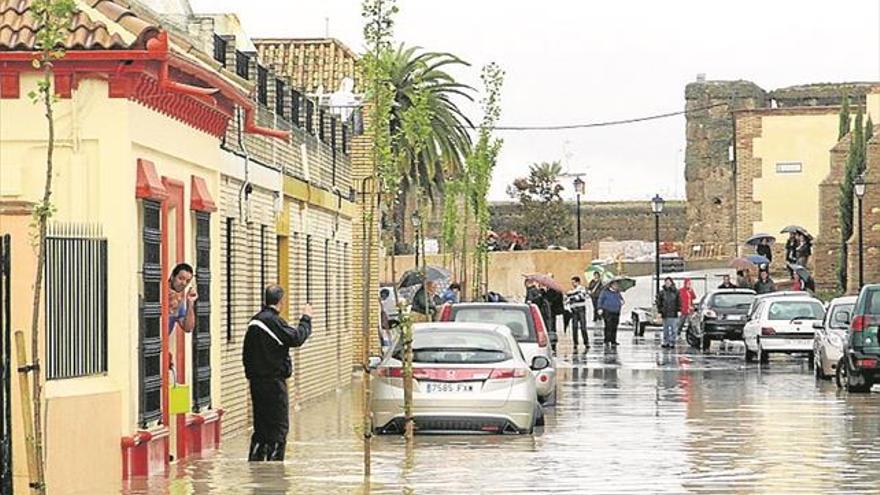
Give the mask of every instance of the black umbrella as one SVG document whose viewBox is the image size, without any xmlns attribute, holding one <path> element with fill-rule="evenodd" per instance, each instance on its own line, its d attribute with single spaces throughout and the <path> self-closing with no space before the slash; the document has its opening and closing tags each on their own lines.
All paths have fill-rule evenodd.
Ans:
<svg viewBox="0 0 880 495">
<path fill-rule="evenodd" d="M 603 287 L 607 288 L 613 283 L 617 283 L 620 292 L 625 292 L 632 288 L 636 285 L 636 281 L 634 279 L 627 277 L 614 277 Z"/>
<path fill-rule="evenodd" d="M 804 228 L 798 225 L 790 225 L 782 229 L 780 233 L 799 233 L 811 239 L 812 239 L 812 235 Z"/>
<path fill-rule="evenodd" d="M 812 276 L 809 270 L 805 267 L 801 265 L 792 263 L 788 263 L 788 267 L 795 273 L 797 273 L 800 279 L 806 281 L 811 280 Z"/>
<path fill-rule="evenodd" d="M 764 239 L 770 239 L 770 242 L 773 243 L 777 240 L 774 236 L 764 233 L 760 233 L 752 236 L 745 241 L 745 244 L 748 245 L 756 246 L 762 243 Z"/>
<path fill-rule="evenodd" d="M 426 266 L 424 270 L 428 281 L 436 283 L 451 280 L 451 273 L 443 268 L 435 266 Z M 424 278 L 420 270 L 412 269 L 403 274 L 398 285 L 401 288 L 410 287 L 420 285 L 424 282 Z"/>
</svg>

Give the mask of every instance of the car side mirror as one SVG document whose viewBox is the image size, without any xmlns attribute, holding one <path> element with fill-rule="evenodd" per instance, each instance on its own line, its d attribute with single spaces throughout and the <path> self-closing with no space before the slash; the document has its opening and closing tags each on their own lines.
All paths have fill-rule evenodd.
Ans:
<svg viewBox="0 0 880 495">
<path fill-rule="evenodd" d="M 543 356 L 535 356 L 532 361 L 531 365 L 531 369 L 535 371 L 539 371 L 550 367 L 550 361 L 547 357 Z"/>
<path fill-rule="evenodd" d="M 375 370 L 381 364 L 382 360 L 382 358 L 377 356 L 372 356 L 368 358 L 368 365 L 367 363 L 368 370 Z"/>
</svg>

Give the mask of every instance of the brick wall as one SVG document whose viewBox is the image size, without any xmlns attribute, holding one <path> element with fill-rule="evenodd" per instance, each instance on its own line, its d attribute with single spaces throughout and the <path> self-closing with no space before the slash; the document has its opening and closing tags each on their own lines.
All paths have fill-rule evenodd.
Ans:
<svg viewBox="0 0 880 495">
<path fill-rule="evenodd" d="M 754 200 L 753 184 L 755 179 L 759 179 L 762 175 L 762 159 L 753 155 L 753 141 L 762 136 L 762 116 L 751 112 L 736 113 L 736 156 L 737 172 L 736 176 L 735 227 L 737 240 L 743 240 L 754 234 L 754 223 L 762 220 L 761 203 Z"/>
<path fill-rule="evenodd" d="M 654 217 L 648 201 L 622 201 L 620 202 L 581 202 L 582 242 L 585 244 L 601 240 L 635 240 L 654 241 Z M 661 236 L 664 241 L 683 242 L 687 233 L 688 227 L 686 213 L 686 203 L 682 201 L 666 201 L 661 222 Z M 495 202 L 490 205 L 491 228 L 497 232 L 513 229 L 519 214 L 519 204 L 515 202 Z M 571 237 L 561 240 L 561 244 L 571 248 L 576 246 L 576 232 Z M 567 206 L 573 219 L 576 217 L 576 204 L 568 201 Z"/>
<path fill-rule="evenodd" d="M 845 168 L 852 135 L 846 135 L 830 152 L 830 172 L 820 185 L 820 207 L 819 230 L 815 240 L 813 261 L 814 265 L 814 277 L 819 289 L 830 290 L 837 287 L 837 273 L 840 262 L 840 250 L 841 240 L 839 206 L 841 184 L 845 174 Z"/>
<path fill-rule="evenodd" d="M 249 427 L 251 415 L 248 388 L 241 359 L 242 344 L 249 320 L 261 308 L 262 294 L 261 280 L 267 284 L 277 281 L 277 254 L 275 236 L 274 192 L 256 186 L 251 194 L 249 222 L 239 213 L 239 193 L 242 182 L 224 175 L 221 179 L 221 195 L 217 219 L 221 227 L 220 247 L 221 269 L 219 276 L 214 278 L 221 288 L 220 314 L 221 322 L 218 331 L 222 340 L 221 385 L 222 406 L 226 412 L 223 423 L 224 434 L 238 432 Z M 231 245 L 227 245 L 228 219 L 231 219 L 232 233 Z M 227 256 L 231 256 L 231 271 L 227 271 Z M 231 293 L 231 307 L 227 298 Z"/>
<path fill-rule="evenodd" d="M 867 162 L 865 174 L 867 185 L 863 202 L 864 284 L 880 283 L 880 265 L 877 261 L 880 257 L 880 141 L 875 133 L 868 143 L 867 150 Z M 858 290 L 858 263 L 859 259 L 858 238 L 858 210 L 856 205 L 853 210 L 853 219 L 854 233 L 848 243 L 848 293 L 855 294 Z"/>
</svg>

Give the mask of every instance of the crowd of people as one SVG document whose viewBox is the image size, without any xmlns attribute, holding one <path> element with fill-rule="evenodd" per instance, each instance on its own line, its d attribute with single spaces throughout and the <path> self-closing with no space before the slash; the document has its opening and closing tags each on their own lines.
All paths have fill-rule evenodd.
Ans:
<svg viewBox="0 0 880 495">
<path fill-rule="evenodd" d="M 573 352 L 578 353 L 582 340 L 584 352 L 590 350 L 590 342 L 588 328 L 588 309 L 592 305 L 592 322 L 604 322 L 604 332 L 603 345 L 607 347 L 618 347 L 617 332 L 620 321 L 620 316 L 624 301 L 619 285 L 616 281 L 604 284 L 600 272 L 594 272 L 593 277 L 585 287 L 580 276 L 570 277 L 571 289 L 565 293 L 547 287 L 533 280 L 527 280 L 525 302 L 537 305 L 550 336 L 551 346 L 555 353 L 558 340 L 558 318 L 562 316 L 562 330 L 567 333 L 571 328 L 573 343 Z"/>
</svg>

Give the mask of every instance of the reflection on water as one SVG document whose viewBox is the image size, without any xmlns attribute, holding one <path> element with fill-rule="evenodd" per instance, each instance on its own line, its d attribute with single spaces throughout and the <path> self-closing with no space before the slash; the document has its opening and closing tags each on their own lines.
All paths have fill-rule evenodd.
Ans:
<svg viewBox="0 0 880 495">
<path fill-rule="evenodd" d="M 651 335 L 632 344 L 626 333 L 617 352 L 595 348 L 587 355 L 569 356 L 567 342 L 560 346 L 558 405 L 547 410 L 545 431 L 535 436 L 418 436 L 410 453 L 401 437 L 376 437 L 373 441 L 373 475 L 369 487 L 362 481 L 362 440 L 357 432 L 361 407 L 358 386 L 306 406 L 294 414 L 287 461 L 282 464 L 254 464 L 246 462 L 247 434 L 225 440 L 222 452 L 176 465 L 168 479 L 137 480 L 126 487 L 125 494 L 259 494 L 314 493 L 331 494 L 538 493 L 633 492 L 656 493 L 751 493 L 755 492 L 808 493 L 876 493 L 880 450 L 880 394 L 850 395 L 838 392 L 832 383 L 816 383 L 804 359 L 775 358 L 765 367 L 744 364 L 740 347 L 704 356 L 681 348 L 677 351 L 660 350 Z"/>
</svg>

